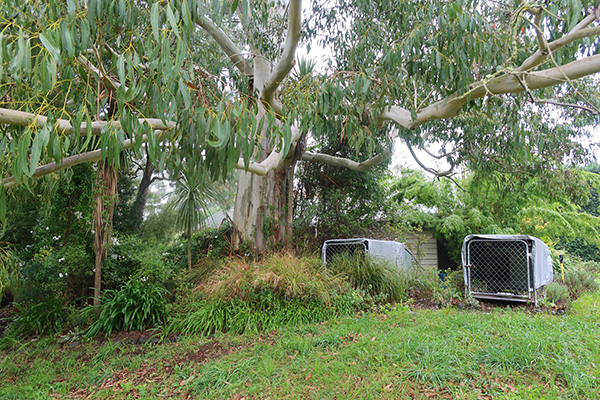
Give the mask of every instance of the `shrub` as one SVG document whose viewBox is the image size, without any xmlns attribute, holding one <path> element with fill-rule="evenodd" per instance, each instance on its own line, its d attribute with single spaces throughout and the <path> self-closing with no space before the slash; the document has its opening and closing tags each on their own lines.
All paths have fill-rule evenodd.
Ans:
<svg viewBox="0 0 600 400">
<path fill-rule="evenodd" d="M 23 299 L 37 303 L 48 297 L 65 297 L 72 299 L 79 297 L 87 297 L 87 291 L 93 283 L 93 268 L 94 264 L 92 251 L 83 244 L 75 242 L 55 248 L 47 246 L 40 249 L 34 256 L 23 263 L 21 270 L 24 287 L 22 294 Z"/>
<path fill-rule="evenodd" d="M 113 238 L 113 243 L 109 250 L 108 255 L 103 270 L 103 286 L 108 289 L 115 289 L 132 278 L 136 278 L 163 285 L 167 284 L 174 276 L 178 269 L 172 260 L 173 256 L 169 251 L 166 246 L 158 245 L 146 242 L 137 236 L 132 235 Z"/>
<path fill-rule="evenodd" d="M 406 273 L 387 262 L 374 259 L 360 255 L 355 255 L 343 253 L 336 256 L 328 266 L 332 273 L 341 275 L 347 278 L 353 288 L 364 291 L 372 296 L 383 296 L 383 300 L 393 302 L 405 300 L 407 298 L 409 281 Z"/>
<path fill-rule="evenodd" d="M 23 337 L 37 334 L 54 333 L 60 332 L 67 321 L 69 313 L 68 308 L 62 299 L 52 297 L 45 301 L 33 304 L 26 304 L 13 303 L 19 311 L 10 328 L 15 337 Z"/>
<path fill-rule="evenodd" d="M 208 263 L 213 259 L 226 257 L 230 255 L 232 251 L 230 241 L 231 227 L 228 225 L 224 225 L 219 228 L 208 228 L 192 234 L 191 248 L 192 254 L 192 262 L 194 266 L 203 265 L 208 258 Z M 170 256 L 173 263 L 182 269 L 187 268 L 187 239 L 181 239 L 176 241 L 165 250 Z"/>
<path fill-rule="evenodd" d="M 593 292 L 598 290 L 598 285 L 595 279 L 594 274 L 588 271 L 578 268 L 565 271 L 565 284 L 567 285 L 571 300 L 575 300 L 584 294 L 588 292 Z"/>
<path fill-rule="evenodd" d="M 359 309 L 363 300 L 362 296 L 354 290 L 332 297 L 332 301 L 328 303 L 317 297 L 307 298 L 284 298 L 270 290 L 266 288 L 260 291 L 247 293 L 245 298 L 206 298 L 193 304 L 189 310 L 176 316 L 168 328 L 167 332 L 180 332 L 186 334 L 207 334 L 215 332 L 254 333 L 264 330 L 268 331 L 284 326 L 321 322 L 342 315 L 348 315 Z"/>
<path fill-rule="evenodd" d="M 196 288 L 198 299 L 191 301 L 187 298 L 186 306 L 172 320 L 168 330 L 190 334 L 194 333 L 205 334 L 216 331 L 251 332 L 274 329 L 284 325 L 293 325 L 323 321 L 339 315 L 347 315 L 364 306 L 364 298 L 361 293 L 352 289 L 345 280 L 324 270 L 320 261 L 315 258 L 298 258 L 289 254 L 274 254 L 259 262 L 251 263 L 238 259 L 232 260 L 214 273 L 211 277 Z"/>
<path fill-rule="evenodd" d="M 546 299 L 551 302 L 555 304 L 561 302 L 568 302 L 570 298 L 569 295 L 569 289 L 564 285 L 557 282 L 552 282 L 546 286 Z"/>
<path fill-rule="evenodd" d="M 97 320 L 90 326 L 86 337 L 93 337 L 101 332 L 108 336 L 113 331 L 121 331 L 142 330 L 146 327 L 154 327 L 163 322 L 166 315 L 166 302 L 164 296 L 165 291 L 163 287 L 147 281 L 145 282 L 138 279 L 131 279 L 118 290 L 106 291 L 102 299 L 101 311 Z"/>
</svg>

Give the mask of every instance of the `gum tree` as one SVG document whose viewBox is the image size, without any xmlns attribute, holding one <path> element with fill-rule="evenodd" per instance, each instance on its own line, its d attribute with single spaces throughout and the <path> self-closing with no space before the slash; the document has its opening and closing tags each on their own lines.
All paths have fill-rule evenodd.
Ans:
<svg viewBox="0 0 600 400">
<path fill-rule="evenodd" d="M 299 161 L 316 162 L 363 171 L 390 157 L 392 140 L 400 136 L 410 148 L 440 141 L 446 151 L 433 156 L 446 158 L 451 164 L 522 166 L 526 169 L 556 166 L 575 150 L 570 136 L 537 130 L 532 113 L 544 114 L 553 107 L 566 106 L 575 120 L 580 112 L 596 111 L 598 92 L 594 74 L 600 71 L 598 1 L 522 1 L 342 0 L 327 2 L 313 1 L 304 13 L 302 0 L 269 1 L 127 0 L 4 0 L 0 6 L 0 137 L 3 192 L 17 184 L 30 185 L 33 179 L 85 162 L 116 166 L 123 151 L 137 153 L 146 142 L 150 158 L 160 171 L 169 167 L 176 175 L 184 163 L 192 160 L 214 178 L 239 170 L 234 216 L 236 241 L 251 240 L 260 249 L 290 237 L 294 165 Z M 294 70 L 301 40 L 331 49 L 330 67 L 317 74 L 306 65 Z M 338 137 L 354 149 L 355 159 L 311 151 L 325 136 Z M 450 171 L 433 171 L 442 176 Z"/>
</svg>

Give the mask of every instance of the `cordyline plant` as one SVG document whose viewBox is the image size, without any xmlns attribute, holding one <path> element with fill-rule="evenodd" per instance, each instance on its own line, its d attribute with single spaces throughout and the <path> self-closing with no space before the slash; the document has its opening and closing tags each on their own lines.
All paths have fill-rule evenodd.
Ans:
<svg viewBox="0 0 600 400">
<path fill-rule="evenodd" d="M 0 169 L 3 182 L 0 201 L 3 206 L 6 191 L 16 185 L 31 185 L 32 179 L 86 162 L 117 166 L 126 149 L 136 154 L 146 142 L 151 160 L 160 169 L 170 168 L 176 175 L 184 162 L 194 161 L 214 178 L 239 169 L 237 196 L 234 209 L 234 243 L 249 239 L 260 249 L 291 238 L 293 175 L 296 162 L 317 162 L 364 171 L 390 157 L 392 140 L 401 137 L 414 155 L 413 147 L 441 142 L 443 154 L 432 155 L 471 168 L 491 166 L 523 172 L 560 168 L 566 154 L 577 160 L 578 150 L 571 135 L 585 129 L 577 122 L 568 133 L 542 130 L 531 114 L 547 115 L 544 128 L 559 106 L 568 106 L 559 117 L 582 121 L 579 114 L 596 110 L 598 95 L 596 73 L 600 71 L 598 1 L 527 1 L 340 0 L 326 2 L 250 0 L 160 0 L 5 0 L 0 5 Z M 318 46 L 329 50 L 329 67 L 318 70 L 308 61 L 295 70 L 299 45 L 304 41 L 308 48 Z M 317 152 L 324 136 L 339 138 L 355 150 L 355 160 Z M 428 169 L 441 177 L 453 173 Z"/>
</svg>

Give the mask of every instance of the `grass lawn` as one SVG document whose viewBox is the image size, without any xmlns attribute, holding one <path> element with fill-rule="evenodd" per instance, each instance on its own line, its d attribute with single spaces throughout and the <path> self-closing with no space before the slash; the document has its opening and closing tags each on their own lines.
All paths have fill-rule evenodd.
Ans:
<svg viewBox="0 0 600 400">
<path fill-rule="evenodd" d="M 56 345 L 54 338 L 39 339 L 17 350 L 3 353 L 0 363 L 0 399 L 162 399 L 166 398 L 215 399 L 580 399 L 600 399 L 600 317 L 598 310 L 600 293 L 587 296 L 573 312 L 562 316 L 530 312 L 523 308 L 497 308 L 489 312 L 451 309 L 428 310 L 399 306 L 389 311 L 334 320 L 320 324 L 286 328 L 257 336 L 218 334 L 213 338 L 186 337 L 172 343 L 148 345 L 120 344 L 111 342 Z"/>
</svg>

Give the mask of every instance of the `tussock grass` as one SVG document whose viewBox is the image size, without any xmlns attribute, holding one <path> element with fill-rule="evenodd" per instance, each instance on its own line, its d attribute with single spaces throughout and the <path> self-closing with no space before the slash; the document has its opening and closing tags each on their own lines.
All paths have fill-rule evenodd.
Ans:
<svg viewBox="0 0 600 400">
<path fill-rule="evenodd" d="M 297 325 L 324 321 L 340 315 L 347 315 L 356 311 L 364 301 L 362 295 L 351 288 L 348 282 L 340 275 L 333 275 L 323 268 L 320 260 L 313 258 L 299 258 L 289 253 L 273 254 L 259 262 L 251 262 L 237 259 L 227 263 L 206 281 L 197 286 L 195 290 L 198 298 L 187 305 L 182 312 L 174 316 L 166 331 L 188 334 L 207 334 L 215 332 L 238 332 L 236 333 L 267 331 L 288 325 Z"/>
<path fill-rule="evenodd" d="M 328 268 L 335 275 L 345 277 L 355 289 L 363 291 L 376 298 L 383 297 L 383 301 L 398 302 L 406 300 L 410 282 L 408 273 L 402 270 L 386 261 L 364 256 L 346 253 L 340 253 L 334 257 Z"/>
<path fill-rule="evenodd" d="M 331 299 L 332 294 L 347 291 L 348 285 L 343 276 L 334 274 L 323 268 L 320 260 L 316 258 L 298 257 L 290 253 L 277 253 L 265 258 L 259 262 L 249 262 L 245 260 L 233 260 L 218 271 L 205 282 L 197 286 L 196 289 L 211 298 L 218 298 L 228 300 L 236 298 L 245 299 L 253 292 L 262 290 L 266 288 L 286 299 L 301 298 L 318 298 L 328 303 Z"/>
</svg>

